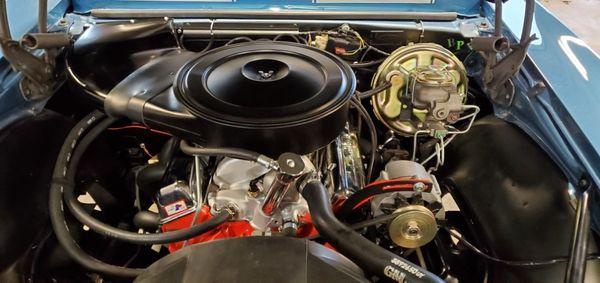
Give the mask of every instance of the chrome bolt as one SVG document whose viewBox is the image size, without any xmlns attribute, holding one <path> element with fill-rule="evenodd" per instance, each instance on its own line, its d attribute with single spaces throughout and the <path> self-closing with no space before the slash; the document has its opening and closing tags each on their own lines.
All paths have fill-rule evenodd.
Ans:
<svg viewBox="0 0 600 283">
<path fill-rule="evenodd" d="M 413 185 L 413 190 L 417 192 L 423 192 L 425 189 L 425 184 L 421 182 L 418 182 Z"/>
<path fill-rule="evenodd" d="M 417 238 L 421 237 L 421 230 L 417 222 L 415 221 L 409 221 L 407 224 L 405 231 L 405 233 L 408 237 L 413 238 Z"/>
<path fill-rule="evenodd" d="M 290 159 L 289 158 L 286 162 L 286 164 L 290 167 L 294 168 L 296 164 L 295 164 L 294 160 Z"/>
</svg>

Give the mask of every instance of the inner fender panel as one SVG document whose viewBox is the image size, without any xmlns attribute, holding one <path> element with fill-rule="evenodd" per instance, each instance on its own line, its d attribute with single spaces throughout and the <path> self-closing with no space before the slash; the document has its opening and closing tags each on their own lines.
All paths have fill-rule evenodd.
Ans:
<svg viewBox="0 0 600 283">
<path fill-rule="evenodd" d="M 467 134 L 458 137 L 446 148 L 446 160 L 452 160 L 444 170 L 445 182 L 453 187 L 452 193 L 466 213 L 472 216 L 473 229 L 481 242 L 487 243 L 491 253 L 502 259 L 511 260 L 539 260 L 567 256 L 575 217 L 575 209 L 570 203 L 566 178 L 555 164 L 537 144 L 517 127 L 493 116 L 487 116 L 478 121 Z M 498 264 L 490 264 L 489 282 L 563 282 L 567 263 L 562 263 L 541 267 L 514 267 Z M 600 271 L 599 263 L 590 261 L 587 266 L 587 275 L 590 282 L 597 282 Z M 592 237 L 590 239 L 591 251 L 596 250 Z"/>
</svg>

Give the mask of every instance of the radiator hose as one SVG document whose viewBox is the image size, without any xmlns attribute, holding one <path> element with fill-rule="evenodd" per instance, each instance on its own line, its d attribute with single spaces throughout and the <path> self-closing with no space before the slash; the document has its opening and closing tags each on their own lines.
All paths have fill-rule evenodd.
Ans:
<svg viewBox="0 0 600 283">
<path fill-rule="evenodd" d="M 86 150 L 92 143 L 108 126 L 114 122 L 114 118 L 106 118 L 95 126 L 78 142 L 76 147 L 70 157 L 70 163 L 65 168 L 66 175 L 64 176 L 65 182 L 63 186 L 63 196 L 68 208 L 76 219 L 87 226 L 92 230 L 105 236 L 130 243 L 146 245 L 171 243 L 189 239 L 207 232 L 226 222 L 232 217 L 232 213 L 226 210 L 223 210 L 211 218 L 199 224 L 194 225 L 189 228 L 161 233 L 142 234 L 132 231 L 125 230 L 111 226 L 98 220 L 89 214 L 80 204 L 74 192 L 74 187 L 76 170 L 81 159 Z"/>
<path fill-rule="evenodd" d="M 143 270 L 116 266 L 104 263 L 94 258 L 83 251 L 74 240 L 70 234 L 65 219 L 64 207 L 62 201 L 63 197 L 66 205 L 78 221 L 88 226 L 94 231 L 111 238 L 132 243 L 145 245 L 170 243 L 185 240 L 204 233 L 229 220 L 232 215 L 230 211 L 224 210 L 205 222 L 181 230 L 152 234 L 142 234 L 113 227 L 94 218 L 79 204 L 74 193 L 75 175 L 78 164 L 89 145 L 115 120 L 107 117 L 101 112 L 95 111 L 78 123 L 67 136 L 59 154 L 54 168 L 49 200 L 50 217 L 56 237 L 68 254 L 77 262 L 88 269 L 101 273 L 122 277 L 135 277 Z"/>
<path fill-rule="evenodd" d="M 68 163 L 70 158 L 71 152 L 83 133 L 87 131 L 101 120 L 105 118 L 105 114 L 99 111 L 94 111 L 77 123 L 67 136 L 58 156 L 53 173 L 53 179 L 49 195 L 49 213 L 55 236 L 68 255 L 76 262 L 88 269 L 101 273 L 119 277 L 135 277 L 141 273 L 143 269 L 126 268 L 105 263 L 93 257 L 85 252 L 77 243 L 70 234 L 63 209 L 62 195 L 62 191 L 65 185 L 63 179 L 64 175 L 67 174 L 63 170 Z"/>
<path fill-rule="evenodd" d="M 301 190 L 301 194 L 308 203 L 310 213 L 313 223 L 320 234 L 324 238 L 341 253 L 361 267 L 369 274 L 377 276 L 384 281 L 399 282 L 432 282 L 441 283 L 445 281 L 430 272 L 395 254 L 373 243 L 338 220 L 335 216 L 332 209 L 329 196 L 324 185 L 316 180 L 308 182 Z"/>
</svg>

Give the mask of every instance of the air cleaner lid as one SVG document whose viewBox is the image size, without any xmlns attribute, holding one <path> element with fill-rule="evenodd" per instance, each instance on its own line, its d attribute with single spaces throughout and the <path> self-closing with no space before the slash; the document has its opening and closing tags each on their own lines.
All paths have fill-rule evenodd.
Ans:
<svg viewBox="0 0 600 283">
<path fill-rule="evenodd" d="M 354 91 L 354 76 L 350 68 L 343 62 L 331 54 L 301 44 L 282 42 L 257 41 L 220 47 L 211 51 L 185 65 L 178 74 L 175 83 L 175 93 L 178 99 L 196 116 L 221 124 L 241 125 L 250 127 L 279 126 L 313 121 L 334 112 L 346 104 Z"/>
</svg>

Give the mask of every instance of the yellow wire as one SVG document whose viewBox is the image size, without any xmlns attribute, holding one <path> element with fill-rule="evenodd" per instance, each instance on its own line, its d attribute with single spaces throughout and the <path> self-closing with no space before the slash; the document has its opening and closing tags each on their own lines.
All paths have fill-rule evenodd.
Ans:
<svg viewBox="0 0 600 283">
<path fill-rule="evenodd" d="M 358 53 L 358 52 L 362 50 L 366 47 L 366 43 L 365 41 L 359 33 L 354 30 L 352 30 L 352 32 L 359 40 L 359 47 L 356 49 L 352 51 L 347 52 L 343 55 L 354 55 Z M 313 46 L 312 37 L 312 32 L 307 32 L 308 36 L 308 42 L 310 46 Z M 329 33 L 327 32 L 332 31 L 334 30 L 330 30 L 326 32 Z"/>
<path fill-rule="evenodd" d="M 352 33 L 359 39 L 359 47 L 355 50 L 348 52 L 345 53 L 345 55 L 354 55 L 366 47 L 366 43 L 359 33 L 353 30 L 352 29 Z"/>
</svg>

